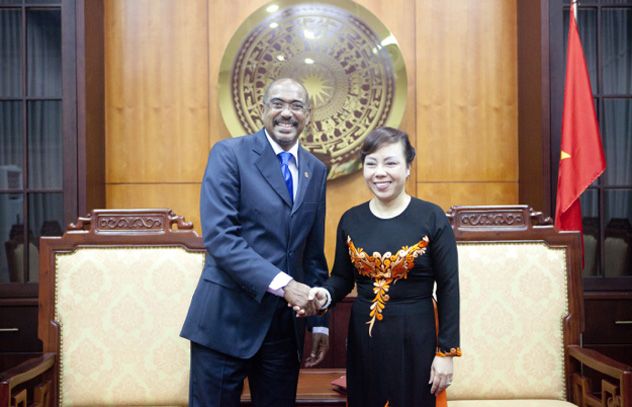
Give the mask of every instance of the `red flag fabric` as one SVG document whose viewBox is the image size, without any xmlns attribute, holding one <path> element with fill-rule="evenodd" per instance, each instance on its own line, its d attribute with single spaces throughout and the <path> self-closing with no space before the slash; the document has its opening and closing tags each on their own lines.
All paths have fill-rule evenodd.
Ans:
<svg viewBox="0 0 632 407">
<path fill-rule="evenodd" d="M 582 231 L 582 220 L 579 196 L 602 174 L 605 169 L 606 165 L 593 99 L 589 76 L 573 10 L 576 5 L 572 4 L 570 12 L 565 87 L 561 142 L 561 153 L 559 166 L 555 218 L 555 226 L 560 230 L 575 230 Z"/>
</svg>

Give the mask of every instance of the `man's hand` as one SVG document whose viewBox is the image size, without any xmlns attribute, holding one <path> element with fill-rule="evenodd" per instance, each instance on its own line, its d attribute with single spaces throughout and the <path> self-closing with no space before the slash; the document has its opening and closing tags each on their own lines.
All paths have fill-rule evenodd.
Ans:
<svg viewBox="0 0 632 407">
<path fill-rule="evenodd" d="M 320 363 L 324 358 L 329 348 L 329 336 L 325 334 L 321 333 L 312 333 L 312 348 L 311 352 L 309 356 L 305 362 L 305 367 L 312 367 Z"/>
<path fill-rule="evenodd" d="M 311 316 L 316 314 L 319 310 L 318 303 L 315 298 L 309 299 L 308 298 L 310 287 L 302 283 L 292 280 L 284 288 L 284 299 L 288 302 L 288 306 L 293 308 L 297 313 L 297 316 Z"/>
<path fill-rule="evenodd" d="M 429 384 L 432 384 L 431 389 L 432 394 L 436 395 L 451 385 L 453 376 L 453 357 L 443 357 L 435 356 L 431 368 Z"/>
<path fill-rule="evenodd" d="M 317 313 L 323 310 L 323 308 L 328 301 L 328 291 L 321 287 L 313 287 L 309 290 L 307 300 L 314 304 Z M 315 315 L 310 313 L 306 309 L 295 305 L 293 308 L 296 313 L 296 317 L 307 317 Z"/>
</svg>

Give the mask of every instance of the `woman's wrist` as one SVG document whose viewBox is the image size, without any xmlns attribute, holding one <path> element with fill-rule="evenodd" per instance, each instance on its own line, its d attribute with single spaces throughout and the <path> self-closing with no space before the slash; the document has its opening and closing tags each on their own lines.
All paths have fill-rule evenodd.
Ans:
<svg viewBox="0 0 632 407">
<path fill-rule="evenodd" d="M 451 348 L 450 351 L 446 352 L 442 351 L 441 349 L 437 349 L 436 353 L 435 355 L 439 357 L 458 357 L 462 356 L 462 353 L 460 347 L 456 347 L 458 348 Z"/>
</svg>

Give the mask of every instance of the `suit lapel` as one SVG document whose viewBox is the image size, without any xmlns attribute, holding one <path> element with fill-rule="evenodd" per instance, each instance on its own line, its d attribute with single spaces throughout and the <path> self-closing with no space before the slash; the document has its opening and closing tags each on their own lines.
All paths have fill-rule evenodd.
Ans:
<svg viewBox="0 0 632 407">
<path fill-rule="evenodd" d="M 262 129 L 256 135 L 253 150 L 258 156 L 255 161 L 255 165 L 272 188 L 283 200 L 291 209 L 292 203 L 290 199 L 289 194 L 282 175 L 279 162 Z M 300 181 L 299 183 L 299 190 L 300 188 Z"/>
<path fill-rule="evenodd" d="M 296 212 L 300 207 L 304 199 L 306 192 L 313 177 L 313 164 L 306 155 L 305 150 L 301 147 L 299 147 L 298 152 L 299 159 L 298 178 L 298 190 L 294 204 L 293 208 L 292 213 Z"/>
</svg>

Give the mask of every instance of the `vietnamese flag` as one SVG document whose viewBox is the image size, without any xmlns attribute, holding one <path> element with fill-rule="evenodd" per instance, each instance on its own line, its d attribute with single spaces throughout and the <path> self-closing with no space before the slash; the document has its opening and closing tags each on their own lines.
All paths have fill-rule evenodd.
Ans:
<svg viewBox="0 0 632 407">
<path fill-rule="evenodd" d="M 561 141 L 561 154 L 559 166 L 555 218 L 555 227 L 560 230 L 569 230 L 582 231 L 582 217 L 579 197 L 605 170 L 606 164 L 593 99 L 589 76 L 573 10 L 577 6 L 573 0 L 570 11 L 566 71 L 564 102 Z"/>
</svg>

